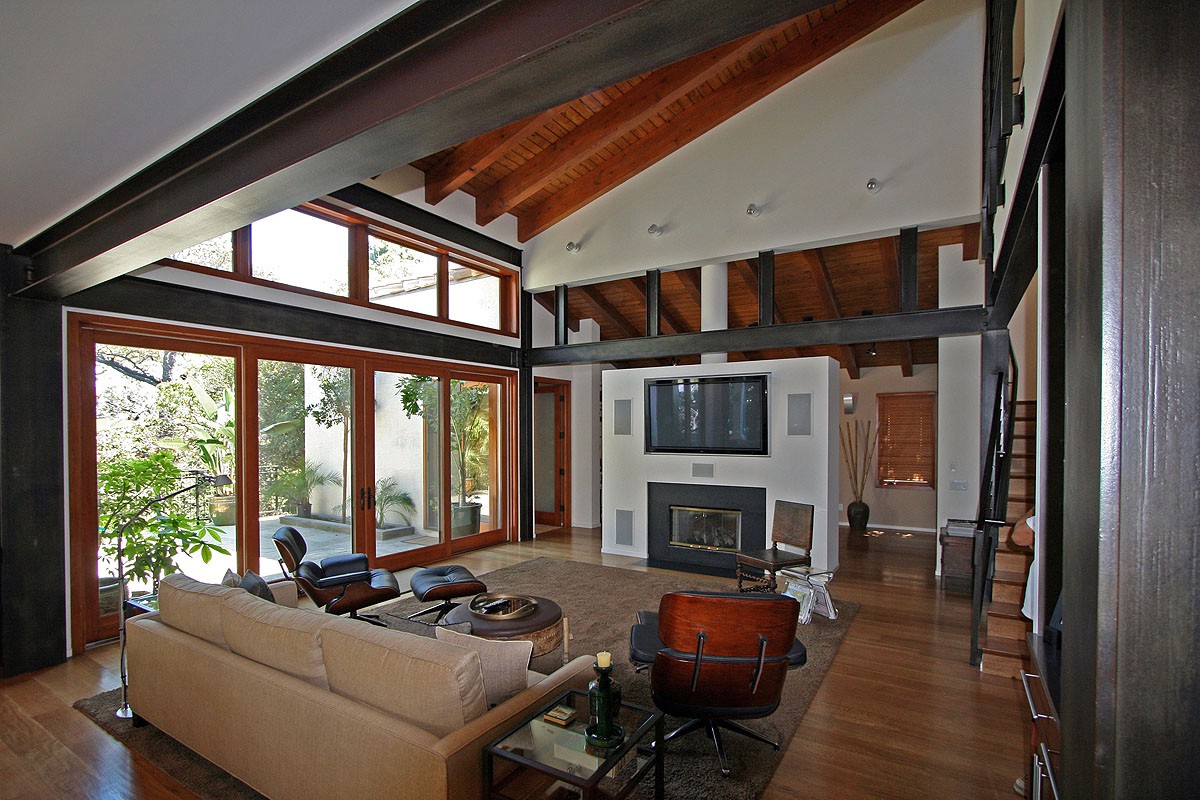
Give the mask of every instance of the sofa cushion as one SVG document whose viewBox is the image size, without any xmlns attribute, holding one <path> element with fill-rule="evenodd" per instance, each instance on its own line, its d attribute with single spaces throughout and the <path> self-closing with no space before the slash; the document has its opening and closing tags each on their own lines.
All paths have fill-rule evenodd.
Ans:
<svg viewBox="0 0 1200 800">
<path fill-rule="evenodd" d="M 533 642 L 524 640 L 491 640 L 452 631 L 440 627 L 436 629 L 436 638 L 453 645 L 473 650 L 479 654 L 482 668 L 484 687 L 489 707 L 498 705 L 529 686 L 527 674 L 533 649 Z"/>
<path fill-rule="evenodd" d="M 224 636 L 230 650 L 239 655 L 309 682 L 322 688 L 328 688 L 320 641 L 322 629 L 335 619 L 328 615 L 297 609 L 286 608 L 239 591 L 237 595 L 227 598 L 222 606 L 220 614 Z"/>
<path fill-rule="evenodd" d="M 239 586 L 244 589 L 250 594 L 273 603 L 276 602 L 275 598 L 269 585 L 263 578 L 256 573 L 248 570 L 239 582 Z"/>
<path fill-rule="evenodd" d="M 336 693 L 382 710 L 441 738 L 487 712 L 487 705 L 478 653 L 426 637 L 370 626 L 358 621 L 337 618 L 322 631 L 321 642 L 330 689 Z"/>
<path fill-rule="evenodd" d="M 176 573 L 163 578 L 159 586 L 159 618 L 166 625 L 202 639 L 221 648 L 228 648 L 223 632 L 220 609 L 227 598 L 246 594 L 240 589 L 199 582 L 181 573 Z"/>
</svg>

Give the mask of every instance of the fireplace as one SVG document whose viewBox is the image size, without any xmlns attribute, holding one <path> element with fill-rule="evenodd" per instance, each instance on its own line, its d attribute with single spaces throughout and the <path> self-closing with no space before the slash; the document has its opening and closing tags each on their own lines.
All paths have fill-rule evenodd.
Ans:
<svg viewBox="0 0 1200 800">
<path fill-rule="evenodd" d="M 648 484 L 648 563 L 653 566 L 729 576 L 733 574 L 735 553 L 740 550 L 762 549 L 765 545 L 766 513 L 766 488 L 694 484 L 652 483 Z"/>
<path fill-rule="evenodd" d="M 737 552 L 740 548 L 740 531 L 741 511 L 733 509 L 720 509 L 673 505 L 670 508 L 669 542 L 670 547 L 689 547 L 708 550 Z"/>
</svg>

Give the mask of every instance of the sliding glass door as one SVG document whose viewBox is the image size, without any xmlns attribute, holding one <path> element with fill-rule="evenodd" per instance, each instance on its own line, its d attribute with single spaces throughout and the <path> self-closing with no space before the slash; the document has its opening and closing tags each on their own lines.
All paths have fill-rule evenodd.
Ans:
<svg viewBox="0 0 1200 800">
<path fill-rule="evenodd" d="M 70 355 L 73 644 L 77 647 L 115 635 L 120 597 L 115 560 L 117 533 L 125 537 L 125 558 L 138 557 L 130 574 L 134 591 L 153 592 L 163 569 L 146 567 L 161 539 L 175 537 L 183 544 L 168 555 L 169 565 L 203 581 L 219 582 L 226 570 L 255 571 L 269 578 L 282 574 L 272 536 L 282 526 L 293 526 L 305 537 L 311 560 L 352 552 L 366 552 L 373 565 L 397 570 L 503 540 L 511 535 L 513 462 L 505 455 L 516 451 L 510 419 L 516 386 L 514 373 L 309 344 L 284 344 L 246 335 L 79 314 L 69 316 Z M 174 492 L 173 500 L 138 516 L 140 503 Z M 204 478 L 227 475 L 216 488 Z"/>
<path fill-rule="evenodd" d="M 126 578 L 125 597 L 154 593 L 162 576 L 178 569 L 202 580 L 218 582 L 226 569 L 236 567 L 239 556 L 237 516 L 238 446 L 236 350 L 217 345 L 126 333 L 86 331 L 77 337 L 80 373 L 72 383 L 72 420 L 81 443 L 71 461 L 72 475 L 73 584 L 78 618 L 85 642 L 110 638 L 117 633 L 122 596 L 118 567 L 118 550 Z M 230 479 L 227 485 L 215 486 L 207 478 L 220 474 Z"/>
<path fill-rule="evenodd" d="M 258 445 L 257 450 L 258 514 L 256 519 L 258 568 L 268 579 L 282 574 L 272 536 L 282 526 L 291 526 L 301 533 L 309 547 L 308 558 L 318 561 L 329 556 L 355 552 L 356 517 L 366 504 L 358 502 L 354 469 L 357 440 L 355 433 L 355 370 L 352 366 L 257 358 Z"/>
</svg>

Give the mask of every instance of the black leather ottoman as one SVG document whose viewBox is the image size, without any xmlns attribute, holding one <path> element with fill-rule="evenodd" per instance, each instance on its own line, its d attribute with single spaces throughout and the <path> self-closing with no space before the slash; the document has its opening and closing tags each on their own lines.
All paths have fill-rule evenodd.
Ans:
<svg viewBox="0 0 1200 800">
<path fill-rule="evenodd" d="M 441 601 L 439 605 L 423 609 L 408 615 L 407 620 L 436 612 L 435 622 L 439 621 L 459 603 L 452 602 L 458 598 L 473 596 L 487 591 L 486 585 L 465 568 L 459 565 L 447 565 L 418 570 L 410 579 L 410 586 L 415 598 L 423 602 Z"/>
</svg>

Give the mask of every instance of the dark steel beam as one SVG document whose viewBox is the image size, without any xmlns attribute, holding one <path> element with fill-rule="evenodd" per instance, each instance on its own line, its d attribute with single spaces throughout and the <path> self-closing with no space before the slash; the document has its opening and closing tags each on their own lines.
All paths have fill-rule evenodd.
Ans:
<svg viewBox="0 0 1200 800">
<path fill-rule="evenodd" d="M 496 239 L 362 184 L 355 184 L 328 194 L 340 205 L 356 208 L 432 235 L 490 257 L 496 260 L 519 268 L 522 263 L 522 250 Z"/>
<path fill-rule="evenodd" d="M 556 345 L 566 345 L 568 338 L 567 334 L 568 322 L 568 287 L 562 283 L 554 288 L 554 337 Z"/>
<path fill-rule="evenodd" d="M 776 308 L 774 295 L 775 255 L 774 250 L 760 251 L 758 257 L 758 296 L 759 326 L 764 327 L 775 323 Z"/>
<path fill-rule="evenodd" d="M 126 273 L 187 246 L 383 172 L 566 101 L 820 7 L 826 0 L 754 0 L 733 4 L 720 0 L 595 0 L 582 4 L 555 0 L 462 0 L 418 3 L 257 100 L 19 247 L 34 263 L 34 281 L 20 291 L 34 298 L 60 298 Z M 680 24 L 680 20 L 703 20 L 703 24 Z"/>
<path fill-rule="evenodd" d="M 139 315 L 178 323 L 207 325 L 278 337 L 291 337 L 353 347 L 364 347 L 414 355 L 512 368 L 518 367 L 519 348 L 490 342 L 390 325 L 302 308 L 291 304 L 270 302 L 137 278 L 127 277 L 95 287 L 72 298 L 71 305 L 96 310 Z"/>
<path fill-rule="evenodd" d="M 633 359 L 658 359 L 694 355 L 707 352 L 731 352 L 863 342 L 929 338 L 959 335 L 978 335 L 989 328 L 987 310 L 980 305 L 900 314 L 877 315 L 739 329 L 700 332 L 648 338 L 644 337 L 553 347 L 534 348 L 528 355 L 534 366 L 561 364 L 622 361 Z"/>
<path fill-rule="evenodd" d="M 899 275 L 899 311 L 904 312 L 912 312 L 918 310 L 918 232 L 917 227 L 901 228 L 899 239 L 898 271 Z"/>
<path fill-rule="evenodd" d="M 651 337 L 660 335 L 660 298 L 661 272 L 657 270 L 647 270 L 645 278 L 646 335 Z"/>
</svg>

